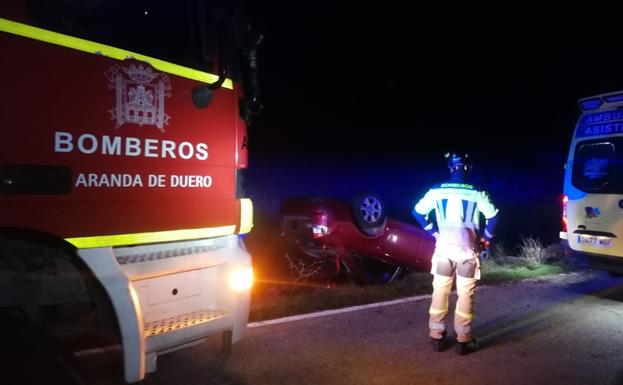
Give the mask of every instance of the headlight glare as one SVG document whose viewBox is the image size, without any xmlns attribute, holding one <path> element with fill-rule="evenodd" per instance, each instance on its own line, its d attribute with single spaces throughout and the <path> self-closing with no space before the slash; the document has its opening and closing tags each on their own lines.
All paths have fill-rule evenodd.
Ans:
<svg viewBox="0 0 623 385">
<path fill-rule="evenodd" d="M 231 271 L 229 277 L 229 284 L 232 289 L 236 291 L 243 291 L 251 288 L 253 284 L 254 277 L 253 276 L 253 267 L 240 267 L 242 268 L 237 268 Z"/>
</svg>

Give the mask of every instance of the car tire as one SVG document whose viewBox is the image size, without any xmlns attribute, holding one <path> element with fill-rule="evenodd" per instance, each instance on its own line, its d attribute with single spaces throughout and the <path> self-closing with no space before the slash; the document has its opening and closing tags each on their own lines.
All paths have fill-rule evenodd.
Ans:
<svg viewBox="0 0 623 385">
<path fill-rule="evenodd" d="M 383 230 L 387 221 L 387 217 L 385 205 L 377 195 L 367 193 L 369 194 L 361 194 L 354 198 L 352 202 L 352 209 L 354 222 L 359 231 L 368 236 L 378 236 Z"/>
</svg>

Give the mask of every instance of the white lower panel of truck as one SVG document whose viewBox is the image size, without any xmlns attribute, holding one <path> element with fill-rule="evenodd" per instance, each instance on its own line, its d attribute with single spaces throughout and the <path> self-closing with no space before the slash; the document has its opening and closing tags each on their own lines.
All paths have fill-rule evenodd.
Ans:
<svg viewBox="0 0 623 385">
<path fill-rule="evenodd" d="M 125 379 L 129 382 L 141 381 L 146 373 L 156 370 L 157 356 L 194 344 L 213 334 L 225 332 L 232 332 L 232 342 L 237 342 L 243 335 L 248 320 L 250 289 L 239 290 L 230 285 L 230 276 L 238 269 L 250 268 L 251 262 L 250 257 L 239 238 L 234 235 L 218 238 L 163 244 L 113 248 L 82 249 L 77 252 L 99 279 L 109 295 L 119 321 L 122 339 Z"/>
</svg>

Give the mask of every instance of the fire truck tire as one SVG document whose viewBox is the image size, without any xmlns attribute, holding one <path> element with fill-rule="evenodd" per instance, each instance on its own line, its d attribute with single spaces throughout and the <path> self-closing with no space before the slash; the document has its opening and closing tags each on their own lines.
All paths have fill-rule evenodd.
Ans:
<svg viewBox="0 0 623 385">
<path fill-rule="evenodd" d="M 64 353 L 62 348 L 56 339 L 44 330 L 22 319 L 9 317 L 1 321 L 0 325 L 3 329 L 1 334 L 3 345 L 0 352 L 0 368 L 3 374 L 3 380 L 9 380 L 5 383 L 26 384 L 69 385 L 85 385 L 71 356 Z"/>
</svg>

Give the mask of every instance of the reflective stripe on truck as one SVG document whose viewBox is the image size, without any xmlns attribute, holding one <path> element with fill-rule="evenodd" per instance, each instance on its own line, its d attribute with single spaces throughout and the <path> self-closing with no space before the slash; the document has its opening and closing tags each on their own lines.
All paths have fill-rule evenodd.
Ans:
<svg viewBox="0 0 623 385">
<path fill-rule="evenodd" d="M 28 38 L 85 52 L 104 56 L 120 60 L 124 60 L 129 58 L 134 59 L 148 63 L 158 70 L 190 79 L 200 81 L 206 83 L 215 83 L 219 78 L 218 76 L 171 63 L 144 55 L 102 44 L 47 30 L 16 22 L 2 18 L 0 18 L 0 31 Z M 225 88 L 233 89 L 233 84 L 231 79 L 226 79 L 221 86 Z"/>
<path fill-rule="evenodd" d="M 223 226 L 207 228 L 174 230 L 154 232 L 100 236 L 86 237 L 66 238 L 65 240 L 80 249 L 87 248 L 108 247 L 126 245 L 154 243 L 205 238 L 210 238 L 229 235 L 236 233 L 236 225 Z M 243 234 L 250 232 L 253 226 L 253 205 L 250 199 L 245 198 L 239 200 L 240 204 L 240 223 L 238 233 Z"/>
</svg>

